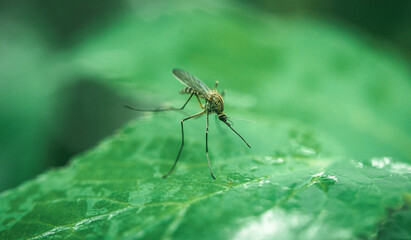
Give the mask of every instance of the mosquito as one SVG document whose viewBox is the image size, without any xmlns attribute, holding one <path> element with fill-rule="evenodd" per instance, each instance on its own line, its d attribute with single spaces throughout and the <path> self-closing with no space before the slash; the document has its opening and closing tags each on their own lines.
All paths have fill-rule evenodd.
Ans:
<svg viewBox="0 0 411 240">
<path fill-rule="evenodd" d="M 216 179 L 212 171 L 209 157 L 208 144 L 209 115 L 213 113 L 217 114 L 219 120 L 226 124 L 234 133 L 238 135 L 249 148 L 252 148 L 243 137 L 236 131 L 233 128 L 228 121 L 228 117 L 224 112 L 224 101 L 222 95 L 217 90 L 218 82 L 217 80 L 213 89 L 211 89 L 199 79 L 181 69 L 173 69 L 172 73 L 176 79 L 186 86 L 184 89 L 180 90 L 180 93 L 185 94 L 190 94 L 190 96 L 181 108 L 170 107 L 164 108 L 159 108 L 151 110 L 145 110 L 132 107 L 125 105 L 126 108 L 133 110 L 145 112 L 157 112 L 175 110 L 183 110 L 187 104 L 195 95 L 203 111 L 183 119 L 181 121 L 182 142 L 178 154 L 174 163 L 168 173 L 163 176 L 164 179 L 169 176 L 173 171 L 180 157 L 184 144 L 184 130 L 183 123 L 188 120 L 206 114 L 206 155 L 210 172 L 212 178 Z M 204 99 L 205 104 L 203 105 L 199 98 Z"/>
</svg>

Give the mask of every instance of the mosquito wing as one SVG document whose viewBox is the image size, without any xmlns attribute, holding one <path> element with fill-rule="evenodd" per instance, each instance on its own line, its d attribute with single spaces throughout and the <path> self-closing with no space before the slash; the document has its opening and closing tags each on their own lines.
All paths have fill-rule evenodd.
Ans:
<svg viewBox="0 0 411 240">
<path fill-rule="evenodd" d="M 210 95 L 210 91 L 209 87 L 205 85 L 202 81 L 190 74 L 180 69 L 173 69 L 173 75 L 183 84 L 193 89 L 201 94 L 205 97 L 208 98 Z"/>
</svg>

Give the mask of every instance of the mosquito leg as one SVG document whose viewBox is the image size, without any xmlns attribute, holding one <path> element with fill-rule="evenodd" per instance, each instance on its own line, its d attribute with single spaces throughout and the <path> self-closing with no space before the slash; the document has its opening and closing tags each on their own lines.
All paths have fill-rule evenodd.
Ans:
<svg viewBox="0 0 411 240">
<path fill-rule="evenodd" d="M 221 96 L 224 97 L 226 92 L 224 89 L 221 93 Z"/>
<path fill-rule="evenodd" d="M 206 128 L 206 154 L 208 162 L 208 166 L 209 166 L 210 173 L 213 179 L 216 179 L 212 172 L 211 167 L 209 156 L 208 149 L 208 137 L 209 121 L 209 115 L 207 112 Z"/>
<path fill-rule="evenodd" d="M 188 99 L 184 104 L 183 106 L 179 108 L 171 107 L 160 109 L 162 108 L 158 109 L 148 110 L 139 109 L 125 105 L 123 106 L 132 110 L 147 112 L 158 112 L 172 110 L 183 110 L 194 94 L 193 92 Z M 199 97 L 196 94 L 197 98 Z"/>
<path fill-rule="evenodd" d="M 182 151 L 184 144 L 184 135 L 183 122 L 192 118 L 203 115 L 206 112 L 204 111 L 199 113 L 198 113 L 181 120 L 181 125 L 182 137 L 182 141 L 181 146 L 176 159 L 173 165 L 167 174 L 166 174 L 162 177 L 165 178 L 167 177 L 171 174 L 175 167 L 178 161 Z"/>
<path fill-rule="evenodd" d="M 219 81 L 216 81 L 214 89 L 217 89 L 217 87 L 219 83 Z"/>
<path fill-rule="evenodd" d="M 176 110 L 183 110 L 184 108 L 190 100 L 194 94 L 193 92 L 183 106 L 179 109 Z M 196 94 L 197 98 L 198 98 L 198 97 Z"/>
<path fill-rule="evenodd" d="M 196 97 L 199 103 L 201 108 L 204 109 L 205 109 L 205 108 L 202 104 L 197 94 L 195 94 Z"/>
</svg>

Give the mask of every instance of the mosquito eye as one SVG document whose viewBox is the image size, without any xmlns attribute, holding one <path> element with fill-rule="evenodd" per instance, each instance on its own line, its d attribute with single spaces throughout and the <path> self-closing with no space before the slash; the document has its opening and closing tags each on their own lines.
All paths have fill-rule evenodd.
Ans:
<svg viewBox="0 0 411 240">
<path fill-rule="evenodd" d="M 227 116 L 223 114 L 221 115 L 219 115 L 218 118 L 222 121 L 226 121 L 227 120 Z"/>
</svg>

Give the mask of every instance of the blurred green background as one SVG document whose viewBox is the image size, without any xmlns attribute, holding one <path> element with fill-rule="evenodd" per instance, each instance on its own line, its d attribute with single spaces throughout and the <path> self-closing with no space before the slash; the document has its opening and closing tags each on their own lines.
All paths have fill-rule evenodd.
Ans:
<svg viewBox="0 0 411 240">
<path fill-rule="evenodd" d="M 11 188 L 51 167 L 63 166 L 74 155 L 85 151 L 138 115 L 123 108 L 122 104 L 133 104 L 139 106 L 157 106 L 166 102 L 178 103 L 183 99 L 175 93 L 181 86 L 171 77 L 171 68 L 180 67 L 198 76 L 210 86 L 217 79 L 227 88 L 232 105 L 249 104 L 248 111 L 264 115 L 263 109 L 272 109 L 270 113 L 281 118 L 294 118 L 318 128 L 344 143 L 345 152 L 349 157 L 366 158 L 377 156 L 390 156 L 411 163 L 410 84 L 409 60 L 411 55 L 411 14 L 410 1 L 267 1 L 198 1 L 189 3 L 182 1 L 79 1 L 20 1 L 2 0 L 0 7 L 0 191 Z M 257 102 L 243 99 L 241 93 L 251 89 L 262 94 L 273 101 Z M 161 83 L 168 78 L 173 89 L 165 88 Z M 253 109 L 255 103 L 262 107 Z"/>
</svg>

